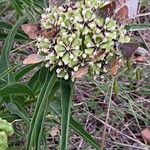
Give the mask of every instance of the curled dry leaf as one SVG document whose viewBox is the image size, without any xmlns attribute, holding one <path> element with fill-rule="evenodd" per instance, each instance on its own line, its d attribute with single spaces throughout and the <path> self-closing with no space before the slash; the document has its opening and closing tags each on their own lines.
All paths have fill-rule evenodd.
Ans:
<svg viewBox="0 0 150 150">
<path fill-rule="evenodd" d="M 150 127 L 146 128 L 141 132 L 141 133 L 144 140 L 146 142 L 150 144 Z"/>
<path fill-rule="evenodd" d="M 88 73 L 88 66 L 84 66 L 84 67 L 79 68 L 79 70 L 73 73 L 73 77 L 76 78 L 81 78 Z"/>
<path fill-rule="evenodd" d="M 39 35 L 41 31 L 41 28 L 39 24 L 31 23 L 27 23 L 29 24 L 24 24 L 21 26 L 23 31 L 30 37 L 28 38 L 35 39 L 39 36 Z"/>
<path fill-rule="evenodd" d="M 23 62 L 23 64 L 36 64 L 41 62 L 42 60 L 43 62 L 44 57 L 37 54 L 32 54 L 28 56 Z"/>
<path fill-rule="evenodd" d="M 124 43 L 119 45 L 119 49 L 121 50 L 122 54 L 125 58 L 131 58 L 132 56 L 135 52 L 139 46 L 139 44 L 137 43 Z"/>
<path fill-rule="evenodd" d="M 118 72 L 120 64 L 119 62 L 119 58 L 116 57 L 112 62 L 111 64 L 110 73 L 114 76 L 116 76 Z"/>
</svg>

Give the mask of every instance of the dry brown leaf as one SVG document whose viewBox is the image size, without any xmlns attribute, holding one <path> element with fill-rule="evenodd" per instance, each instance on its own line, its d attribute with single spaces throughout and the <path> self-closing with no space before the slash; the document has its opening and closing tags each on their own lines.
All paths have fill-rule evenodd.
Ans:
<svg viewBox="0 0 150 150">
<path fill-rule="evenodd" d="M 83 67 L 79 68 L 79 70 L 75 72 L 74 71 L 73 77 L 76 78 L 81 78 L 88 73 L 88 66 Z"/>
<path fill-rule="evenodd" d="M 35 39 L 39 36 L 39 35 L 41 31 L 41 28 L 39 24 L 31 23 L 27 23 L 29 24 L 24 24 L 21 26 L 23 31 L 30 37 L 28 38 Z"/>
<path fill-rule="evenodd" d="M 51 136 L 54 137 L 57 135 L 59 135 L 60 130 L 59 130 L 58 126 L 55 126 L 54 128 L 53 126 L 50 132 Z"/>
<path fill-rule="evenodd" d="M 128 19 L 128 7 L 126 5 L 122 7 L 115 13 L 115 18 L 117 21 L 117 22 L 121 23 L 127 21 L 128 21 L 129 17 Z"/>
<path fill-rule="evenodd" d="M 101 50 L 98 50 L 95 56 L 95 61 L 97 59 L 104 54 L 105 50 L 103 49 L 99 49 Z"/>
<path fill-rule="evenodd" d="M 44 30 L 41 31 L 40 35 L 45 37 L 48 38 L 53 38 L 58 34 L 59 30 L 60 29 L 53 27 L 55 28 Z"/>
<path fill-rule="evenodd" d="M 147 127 L 149 128 L 145 128 L 141 133 L 142 133 L 142 136 L 145 141 L 146 142 L 150 144 L 150 127 Z"/>
<path fill-rule="evenodd" d="M 115 58 L 112 62 L 111 66 L 110 71 L 113 76 L 116 76 L 118 72 L 120 64 L 119 63 L 119 59 L 117 58 Z"/>
<path fill-rule="evenodd" d="M 119 45 L 119 49 L 120 49 L 124 57 L 129 58 L 133 57 L 132 56 L 135 52 L 139 46 L 139 44 L 137 43 L 124 43 Z"/>
<path fill-rule="evenodd" d="M 23 64 L 32 64 L 41 63 L 39 62 L 43 61 L 44 57 L 37 54 L 32 54 L 28 56 L 23 62 Z"/>
</svg>

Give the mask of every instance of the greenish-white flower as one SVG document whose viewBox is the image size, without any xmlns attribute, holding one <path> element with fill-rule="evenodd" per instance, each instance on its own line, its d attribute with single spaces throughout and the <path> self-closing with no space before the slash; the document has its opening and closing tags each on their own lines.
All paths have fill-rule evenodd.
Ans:
<svg viewBox="0 0 150 150">
<path fill-rule="evenodd" d="M 55 38 L 51 39 L 43 37 L 45 36 L 37 38 L 37 42 L 38 54 L 39 54 L 45 57 L 44 63 L 47 68 L 48 66 L 51 70 L 56 69 L 57 76 L 66 80 L 70 77 L 82 67 L 84 66 L 88 67 L 88 73 L 92 75 L 98 75 L 107 72 L 107 67 L 109 64 L 109 60 L 114 57 L 114 55 L 122 55 L 118 49 L 119 43 L 125 43 L 131 41 L 126 31 L 123 26 L 118 25 L 116 21 L 112 18 L 108 17 L 104 18 L 105 17 L 96 14 L 96 10 L 102 8 L 105 4 L 105 2 L 101 0 L 87 0 L 85 1 L 81 1 L 64 4 L 58 7 L 47 8 L 42 16 L 41 23 L 42 30 L 54 28 L 58 28 L 59 32 Z"/>
</svg>

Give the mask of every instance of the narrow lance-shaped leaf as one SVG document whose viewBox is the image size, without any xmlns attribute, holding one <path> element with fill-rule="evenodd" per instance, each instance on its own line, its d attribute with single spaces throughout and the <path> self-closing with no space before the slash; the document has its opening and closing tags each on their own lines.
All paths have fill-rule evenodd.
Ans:
<svg viewBox="0 0 150 150">
<path fill-rule="evenodd" d="M 69 149 L 67 148 L 68 140 L 69 124 L 70 120 L 71 104 L 71 103 L 73 96 L 73 90 L 72 81 L 70 80 L 66 80 L 62 79 L 61 86 L 62 97 L 61 100 L 62 113 L 61 124 L 61 133 L 60 148 L 61 150 L 65 150 Z"/>
<path fill-rule="evenodd" d="M 57 82 L 57 77 L 55 73 L 54 72 L 52 76 L 51 77 L 49 73 L 48 75 L 44 85 L 38 98 L 36 106 L 33 117 L 31 123 L 28 137 L 27 150 L 31 150 L 34 145 L 36 150 L 40 147 L 40 143 L 37 143 L 38 139 L 42 137 L 39 137 L 41 132 L 41 128 L 42 129 L 44 128 L 42 127 L 46 114 L 49 103 L 49 101 L 53 96 L 55 94 L 56 90 L 54 92 L 53 89 L 55 86 L 56 80 Z"/>
<path fill-rule="evenodd" d="M 29 87 L 23 84 L 16 83 L 12 83 L 14 84 L 10 84 L 5 86 L 1 88 L 0 89 L 0 96 L 1 96 L 4 97 L 2 96 L 17 95 L 29 95 L 33 97 L 34 95 L 34 94 Z"/>
<path fill-rule="evenodd" d="M 49 106 L 50 101 L 52 101 L 55 94 L 60 87 L 60 83 L 58 81 L 54 86 L 50 92 L 48 96 L 48 98 L 45 104 L 45 109 L 43 115 L 43 117 L 41 117 L 41 122 L 40 120 L 41 124 L 40 123 L 38 127 L 38 132 L 37 130 L 38 134 L 36 138 L 36 141 L 38 141 L 38 145 L 37 143 L 35 149 L 37 150 L 41 150 L 41 142 L 42 138 L 43 130 L 45 119 Z M 52 81 L 55 82 L 55 80 Z"/>
<path fill-rule="evenodd" d="M 21 65 L 17 65 L 13 67 L 9 69 L 8 69 L 0 74 L 0 80 L 6 76 L 10 73 L 14 71 L 16 68 L 20 66 Z"/>
<path fill-rule="evenodd" d="M 124 28 L 126 28 L 126 30 L 131 31 L 135 31 L 146 30 L 150 28 L 150 24 L 131 24 L 133 25 L 128 25 Z"/>
<path fill-rule="evenodd" d="M 16 82 L 17 81 L 22 78 L 22 77 L 28 73 L 36 67 L 37 67 L 38 64 L 33 64 L 35 65 L 30 65 L 24 66 L 20 68 L 19 69 L 16 73 L 15 71 L 15 76 L 14 74 L 15 77 Z"/>
<path fill-rule="evenodd" d="M 19 27 L 26 19 L 26 16 L 24 16 L 18 20 L 11 30 L 6 39 L 2 50 L 0 61 L 0 67 L 1 65 L 0 69 L 0 73 L 1 73 L 6 70 L 8 69 L 10 64 L 9 63 L 9 54 L 12 47 L 13 42 L 15 35 L 16 34 Z"/>
</svg>

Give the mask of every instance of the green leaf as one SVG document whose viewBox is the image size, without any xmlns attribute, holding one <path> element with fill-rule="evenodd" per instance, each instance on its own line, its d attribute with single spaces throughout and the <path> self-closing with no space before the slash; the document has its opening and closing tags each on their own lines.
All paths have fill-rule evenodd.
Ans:
<svg viewBox="0 0 150 150">
<path fill-rule="evenodd" d="M 23 15 L 22 10 L 22 3 L 19 2 L 21 1 L 14 0 L 10 0 L 11 4 L 14 8 L 15 10 L 17 15 L 19 16 Z"/>
<path fill-rule="evenodd" d="M 29 65 L 21 67 L 17 72 L 16 74 L 15 72 L 15 80 L 17 81 L 22 78 L 22 77 L 28 73 L 36 67 L 39 65 L 37 64 L 33 64 L 35 65 Z"/>
<path fill-rule="evenodd" d="M 33 4 L 33 0 L 20 0 L 23 4 L 29 6 L 30 8 Z"/>
<path fill-rule="evenodd" d="M 12 27 L 13 26 L 9 23 L 5 23 L 7 22 L 0 21 L 0 29 L 6 30 L 10 30 Z"/>
<path fill-rule="evenodd" d="M 31 7 L 23 6 L 24 9 L 28 17 L 29 21 L 30 22 L 35 23 L 36 21 L 35 15 L 32 11 Z"/>
<path fill-rule="evenodd" d="M 12 73 L 16 68 L 20 66 L 21 65 L 17 65 L 15 66 L 10 68 L 0 74 L 0 81 L 2 79 L 10 73 Z"/>
<path fill-rule="evenodd" d="M 23 42 L 31 40 L 27 37 L 27 38 L 20 35 L 16 34 L 14 38 L 14 41 Z M 4 33 L 0 33 L 0 41 L 5 41 L 8 35 L 9 34 Z"/>
<path fill-rule="evenodd" d="M 1 21 L 0 22 L 0 29 L 4 30 L 9 31 L 12 29 L 13 25 L 12 24 Z M 31 39 L 29 39 L 27 34 L 20 30 L 18 30 L 15 37 L 18 38 L 16 37 L 20 38 L 19 37 L 23 39 L 29 40 Z M 6 35 L 7 35 L 7 34 L 6 33 Z"/>
<path fill-rule="evenodd" d="M 81 125 L 81 124 L 76 121 L 71 117 L 70 120 L 70 127 L 71 127 L 81 136 L 86 140 L 94 147 L 98 150 L 100 150 L 100 146 L 98 142 L 94 139 L 93 138 L 92 136 L 87 133 Z"/>
<path fill-rule="evenodd" d="M 62 91 L 61 95 L 62 93 L 61 103 L 62 111 L 61 126 L 61 133 L 60 148 L 62 150 L 67 150 L 68 148 L 67 149 L 68 139 L 69 125 L 70 117 L 71 107 L 71 103 L 73 95 L 73 90 L 72 81 L 70 80 L 66 80 L 62 79 L 61 84 L 61 93 Z"/>
<path fill-rule="evenodd" d="M 133 24 L 126 26 L 126 29 L 129 31 L 135 31 L 146 30 L 150 28 L 150 24 Z"/>
<path fill-rule="evenodd" d="M 24 120 L 25 123 L 30 124 L 30 120 L 27 113 L 23 107 L 21 105 L 17 104 L 17 105 L 13 103 L 9 103 L 8 105 L 7 103 L 6 109 L 11 113 L 17 115 Z"/>
<path fill-rule="evenodd" d="M 11 147 L 8 147 L 7 150 L 24 150 L 26 149 L 22 146 L 15 146 Z"/>
<path fill-rule="evenodd" d="M 4 46 L 3 46 L 1 55 L 0 60 L 0 67 L 1 65 L 0 69 L 0 73 L 1 73 L 9 68 L 10 64 L 9 63 L 9 56 L 10 50 L 11 50 L 15 35 L 16 34 L 19 27 L 26 19 L 25 15 L 24 17 L 20 18 L 13 27 L 7 37 L 5 41 Z"/>
<path fill-rule="evenodd" d="M 77 133 L 82 137 L 88 142 L 97 150 L 101 149 L 100 148 L 100 145 L 99 144 L 89 133 L 85 131 L 81 124 L 76 121 L 71 117 L 70 118 L 70 124 L 69 124 L 76 132 Z M 60 116 L 62 116 L 61 103 L 59 99 L 55 98 L 54 101 L 50 102 L 50 107 L 53 112 Z"/>
<path fill-rule="evenodd" d="M 0 4 L 2 5 L 2 3 L 6 3 L 6 0 L 0 0 Z"/>
<path fill-rule="evenodd" d="M 28 84 L 34 93 L 38 93 L 41 89 L 41 88 L 43 85 L 46 79 L 46 76 L 49 70 L 50 69 L 48 69 L 44 67 L 41 68 L 36 72 L 35 73 L 31 78 L 28 83 Z"/>
<path fill-rule="evenodd" d="M 12 84 L 7 85 L 1 88 L 0 89 L 0 96 L 5 97 L 3 96 L 18 95 L 28 95 L 34 97 L 34 94 L 29 87 L 23 84 L 16 83 L 12 83 Z"/>
<path fill-rule="evenodd" d="M 60 83 L 58 81 L 53 88 L 50 95 L 49 96 L 48 100 L 49 99 L 48 101 L 47 101 L 45 113 L 43 118 L 41 122 L 42 122 L 42 124 L 39 128 L 39 135 L 37 136 L 37 140 L 35 140 L 39 142 L 38 143 L 35 148 L 36 150 L 40 150 L 41 145 L 41 141 L 43 130 L 45 118 L 48 110 L 50 101 L 52 101 L 55 93 L 57 92 L 60 87 Z"/>
<path fill-rule="evenodd" d="M 19 119 L 19 117 L 13 114 L 11 114 L 8 112 L 6 113 L 5 111 L 4 113 L 0 113 L 0 118 L 7 120 L 8 122 L 12 122 L 17 119 Z"/>
<path fill-rule="evenodd" d="M 55 91 L 52 89 L 55 89 L 55 85 L 57 81 L 57 77 L 55 73 L 51 74 L 48 73 L 47 75 L 47 79 L 46 79 L 45 83 L 42 88 L 39 96 L 37 102 L 35 110 L 32 118 L 30 127 L 29 132 L 27 146 L 27 150 L 31 150 L 33 145 L 37 147 L 34 149 L 38 150 L 40 147 L 40 142 L 38 142 L 41 138 L 41 132 L 43 128 L 43 125 L 47 111 L 49 105 L 49 101 L 52 99 L 54 94 L 55 94 L 56 90 Z"/>
</svg>

